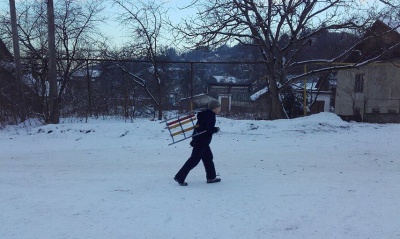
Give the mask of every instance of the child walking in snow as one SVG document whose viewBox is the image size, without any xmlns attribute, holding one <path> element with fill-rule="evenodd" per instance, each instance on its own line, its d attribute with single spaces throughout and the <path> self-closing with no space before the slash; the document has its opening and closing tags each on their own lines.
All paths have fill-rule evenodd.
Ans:
<svg viewBox="0 0 400 239">
<path fill-rule="evenodd" d="M 198 113 L 197 118 L 198 120 L 196 124 L 198 127 L 194 130 L 194 134 L 205 131 L 204 133 L 194 136 L 190 144 L 193 148 L 192 153 L 190 157 L 175 176 L 174 179 L 177 182 L 182 186 L 186 186 L 188 185 L 185 180 L 190 171 L 202 160 L 205 168 L 206 173 L 207 183 L 214 183 L 219 182 L 222 180 L 216 177 L 216 173 L 215 168 L 213 161 L 213 155 L 210 146 L 213 134 L 219 132 L 219 127 L 215 127 L 216 119 L 216 115 L 220 112 L 221 108 L 219 101 L 215 100 L 211 100 L 208 105 L 207 109 Z"/>
</svg>

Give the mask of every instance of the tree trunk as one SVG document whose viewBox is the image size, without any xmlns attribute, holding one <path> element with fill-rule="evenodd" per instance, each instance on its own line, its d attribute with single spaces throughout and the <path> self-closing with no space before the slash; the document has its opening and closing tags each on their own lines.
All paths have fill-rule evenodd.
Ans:
<svg viewBox="0 0 400 239">
<path fill-rule="evenodd" d="M 17 26 L 16 10 L 15 5 L 15 0 L 11 0 L 9 1 L 10 5 L 10 10 L 12 30 L 13 44 L 16 75 L 16 81 L 15 83 L 18 96 L 17 102 L 18 106 L 18 116 L 21 121 L 25 121 L 27 116 L 23 91 L 22 87 L 23 85 L 22 72 L 22 68 L 20 54 L 19 42 L 19 38 Z"/>
<path fill-rule="evenodd" d="M 49 68 L 48 76 L 49 86 L 49 95 L 50 105 L 49 109 L 50 113 L 50 123 L 57 124 L 59 123 L 60 112 L 59 107 L 59 103 L 57 95 L 57 84 L 58 86 L 57 78 L 56 59 L 55 36 L 54 7 L 53 0 L 47 0 L 47 8 L 48 30 L 48 46 Z"/>
<path fill-rule="evenodd" d="M 91 73 L 89 69 L 89 65 L 88 61 L 86 61 L 86 65 L 87 83 L 88 95 L 87 110 L 87 114 L 91 117 L 93 116 L 92 107 L 92 97 L 91 80 Z"/>
<path fill-rule="evenodd" d="M 269 78 L 272 80 L 269 80 L 269 89 L 271 101 L 271 114 L 269 118 L 272 120 L 279 119 L 286 119 L 288 118 L 286 112 L 285 114 L 284 108 L 277 85 L 277 83 L 275 79 L 273 79 Z"/>
<path fill-rule="evenodd" d="M 272 93 L 270 94 L 272 106 L 271 107 L 271 112 L 270 119 L 274 120 L 277 119 L 287 119 L 287 117 L 285 111 L 284 112 L 284 107 L 281 100 L 280 99 L 279 93 Z"/>
<path fill-rule="evenodd" d="M 158 82 L 158 85 L 157 85 L 159 97 L 158 98 L 159 103 L 158 108 L 158 120 L 162 120 L 163 109 L 162 108 L 162 102 L 161 87 L 161 82 Z"/>
</svg>

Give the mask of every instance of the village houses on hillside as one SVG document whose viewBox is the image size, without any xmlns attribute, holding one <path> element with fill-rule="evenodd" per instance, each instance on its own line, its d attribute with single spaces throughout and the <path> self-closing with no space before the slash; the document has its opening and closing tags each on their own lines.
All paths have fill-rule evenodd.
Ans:
<svg viewBox="0 0 400 239">
<path fill-rule="evenodd" d="M 377 20 L 364 36 L 366 40 L 357 46 L 351 55 L 346 58 L 344 62 L 348 64 L 365 61 L 385 51 L 380 61 L 357 68 L 336 71 L 330 74 L 328 81 L 322 81 L 323 76 L 310 77 L 293 83 L 290 88 L 300 96 L 306 95 L 308 104 L 307 113 L 311 114 L 325 111 L 333 111 L 344 118 L 369 122 L 385 123 L 390 122 L 400 122 L 400 33 L 397 26 L 386 20 Z M 210 99 L 216 99 L 221 102 L 223 114 L 228 115 L 241 114 L 247 118 L 250 114 L 252 118 L 263 119 L 268 119 L 269 105 L 268 88 L 249 79 L 239 79 L 233 76 L 223 75 L 213 75 L 206 86 L 206 92 L 182 99 L 182 95 L 177 96 L 182 109 L 197 109 L 205 106 Z M 13 94 L 14 81 L 13 72 L 13 57 L 4 44 L 0 39 L 0 89 L 4 94 L 0 95 L 0 108 L 13 111 L 13 102 L 4 96 Z M 87 84 L 87 71 L 82 73 L 76 72 L 73 76 L 71 82 L 79 81 L 83 84 Z M 91 79 L 101 77 L 102 71 L 90 71 Z M 32 86 L 25 81 L 25 86 L 30 88 L 27 92 L 32 91 Z M 175 107 L 176 100 L 168 103 Z M 85 91 L 86 85 L 83 85 L 81 91 Z M 28 98 L 35 99 L 34 95 Z"/>
</svg>

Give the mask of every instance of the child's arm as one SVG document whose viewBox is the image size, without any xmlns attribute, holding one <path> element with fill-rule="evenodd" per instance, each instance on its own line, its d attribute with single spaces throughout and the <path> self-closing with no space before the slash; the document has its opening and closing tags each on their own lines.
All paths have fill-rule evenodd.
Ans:
<svg viewBox="0 0 400 239">
<path fill-rule="evenodd" d="M 215 127 L 216 120 L 215 117 L 213 117 L 211 118 L 206 123 L 206 132 L 212 134 L 219 132 L 219 127 Z"/>
</svg>

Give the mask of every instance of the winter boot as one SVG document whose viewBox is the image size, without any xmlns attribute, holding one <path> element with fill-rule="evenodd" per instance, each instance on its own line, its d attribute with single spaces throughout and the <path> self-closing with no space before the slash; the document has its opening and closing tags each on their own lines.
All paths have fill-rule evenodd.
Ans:
<svg viewBox="0 0 400 239">
<path fill-rule="evenodd" d="M 181 186 L 188 186 L 188 184 L 187 183 L 183 181 L 178 179 L 176 177 L 173 179 L 177 182 L 179 182 L 177 183 Z"/>
<path fill-rule="evenodd" d="M 215 178 L 213 179 L 207 179 L 207 183 L 214 183 L 221 182 L 221 179 L 219 178 Z"/>
</svg>

